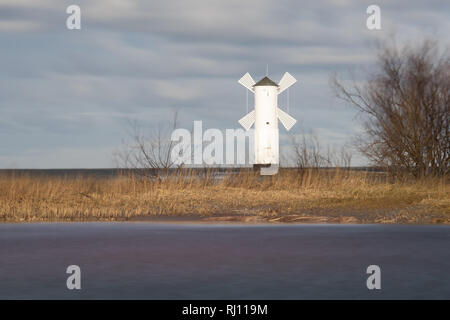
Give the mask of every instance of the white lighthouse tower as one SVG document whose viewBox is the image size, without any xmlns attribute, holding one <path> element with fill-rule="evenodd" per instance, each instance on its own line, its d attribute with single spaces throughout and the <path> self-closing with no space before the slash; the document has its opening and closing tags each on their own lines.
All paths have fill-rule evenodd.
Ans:
<svg viewBox="0 0 450 320">
<path fill-rule="evenodd" d="M 254 101 L 255 105 L 254 110 L 238 121 L 243 126 L 245 130 L 249 130 L 253 124 L 255 124 L 254 133 L 254 158 L 256 166 L 267 166 L 274 165 L 278 167 L 279 163 L 279 141 L 278 118 L 286 129 L 290 130 L 297 121 L 278 107 L 278 95 L 284 91 L 297 81 L 293 76 L 286 72 L 278 84 L 277 84 L 266 76 L 256 83 L 248 72 L 237 82 L 245 87 L 255 95 Z"/>
</svg>

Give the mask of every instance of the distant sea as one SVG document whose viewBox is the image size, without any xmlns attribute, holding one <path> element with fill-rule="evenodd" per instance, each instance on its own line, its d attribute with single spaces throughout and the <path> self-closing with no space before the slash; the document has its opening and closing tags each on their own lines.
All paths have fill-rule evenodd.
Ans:
<svg viewBox="0 0 450 320">
<path fill-rule="evenodd" d="M 17 176 L 44 177 L 44 176 L 51 177 L 84 177 L 107 178 L 113 178 L 122 175 L 127 175 L 132 173 L 143 174 L 147 175 L 156 173 L 156 169 L 133 169 L 111 168 L 97 168 L 93 169 L 75 168 L 73 169 L 0 169 L 0 175 Z M 187 170 L 191 170 L 199 175 L 209 171 L 213 171 L 220 175 L 230 172 L 236 173 L 242 171 L 252 171 L 253 169 L 248 167 L 242 168 L 231 168 L 217 167 L 201 168 L 198 167 L 194 168 L 187 168 Z M 381 169 L 372 167 L 352 167 L 349 169 L 356 171 L 383 172 Z M 332 170 L 337 168 L 327 167 L 329 168 L 320 168 L 320 170 Z M 299 169 L 295 168 L 283 168 L 283 170 L 291 170 L 295 171 Z M 168 170 L 172 174 L 178 170 L 174 168 Z"/>
</svg>

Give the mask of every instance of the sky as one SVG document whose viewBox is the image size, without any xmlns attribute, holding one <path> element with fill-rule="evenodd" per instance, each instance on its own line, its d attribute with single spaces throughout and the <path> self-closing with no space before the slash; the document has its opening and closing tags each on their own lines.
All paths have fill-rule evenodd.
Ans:
<svg viewBox="0 0 450 320">
<path fill-rule="evenodd" d="M 335 97 L 329 83 L 330 74 L 337 73 L 343 80 L 352 72 L 359 81 L 373 68 L 376 57 L 376 42 L 395 37 L 399 43 L 412 42 L 431 37 L 448 47 L 450 26 L 450 1 L 389 0 L 385 1 L 319 0 L 315 1 L 223 0 L 142 1 L 126 0 L 0 0 L 0 168 L 102 168 L 114 166 L 113 153 L 127 138 L 129 121 L 137 120 L 145 131 L 171 121 L 174 112 L 178 110 L 180 127 L 190 129 L 194 120 L 203 120 L 203 128 L 239 128 L 237 121 L 246 114 L 246 92 L 236 81 L 248 71 L 256 81 L 265 76 L 268 64 L 270 78 L 277 82 L 286 70 L 299 81 L 289 89 L 290 114 L 299 121 L 292 130 L 292 134 L 303 132 L 315 134 L 324 146 L 335 148 L 346 146 L 361 130 L 356 111 Z M 74 4 L 81 8 L 81 30 L 68 30 L 66 26 L 66 7 Z M 381 8 L 381 30 L 368 30 L 366 8 L 374 3 Z M 286 131 L 280 126 L 281 144 L 286 145 L 289 140 Z M 365 165 L 367 160 L 355 154 L 352 165 Z M 286 106 L 287 97 L 283 93 L 279 98 L 280 107 Z"/>
</svg>

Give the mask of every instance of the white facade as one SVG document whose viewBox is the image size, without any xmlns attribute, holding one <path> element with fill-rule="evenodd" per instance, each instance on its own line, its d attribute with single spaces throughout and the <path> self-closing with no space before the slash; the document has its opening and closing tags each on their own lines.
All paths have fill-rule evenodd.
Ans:
<svg viewBox="0 0 450 320">
<path fill-rule="evenodd" d="M 278 107 L 278 95 L 297 81 L 290 74 L 286 72 L 278 84 L 275 83 L 266 76 L 257 83 L 253 79 L 247 72 L 238 82 L 255 94 L 255 109 L 238 121 L 248 131 L 254 122 L 255 125 L 254 154 L 255 164 L 270 164 L 279 165 L 279 139 L 278 118 L 288 131 L 297 121 Z"/>
<path fill-rule="evenodd" d="M 277 87 L 273 86 L 257 86 L 255 89 L 255 135 L 254 144 L 255 164 L 279 164 L 279 136 L 277 110 L 277 105 L 278 96 Z"/>
</svg>

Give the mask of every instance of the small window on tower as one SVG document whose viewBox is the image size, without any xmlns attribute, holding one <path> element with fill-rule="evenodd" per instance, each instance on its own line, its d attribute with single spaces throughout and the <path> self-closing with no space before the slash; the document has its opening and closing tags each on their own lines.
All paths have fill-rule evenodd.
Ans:
<svg viewBox="0 0 450 320">
<path fill-rule="evenodd" d="M 266 122 L 267 125 L 269 125 L 269 122 Z"/>
</svg>

